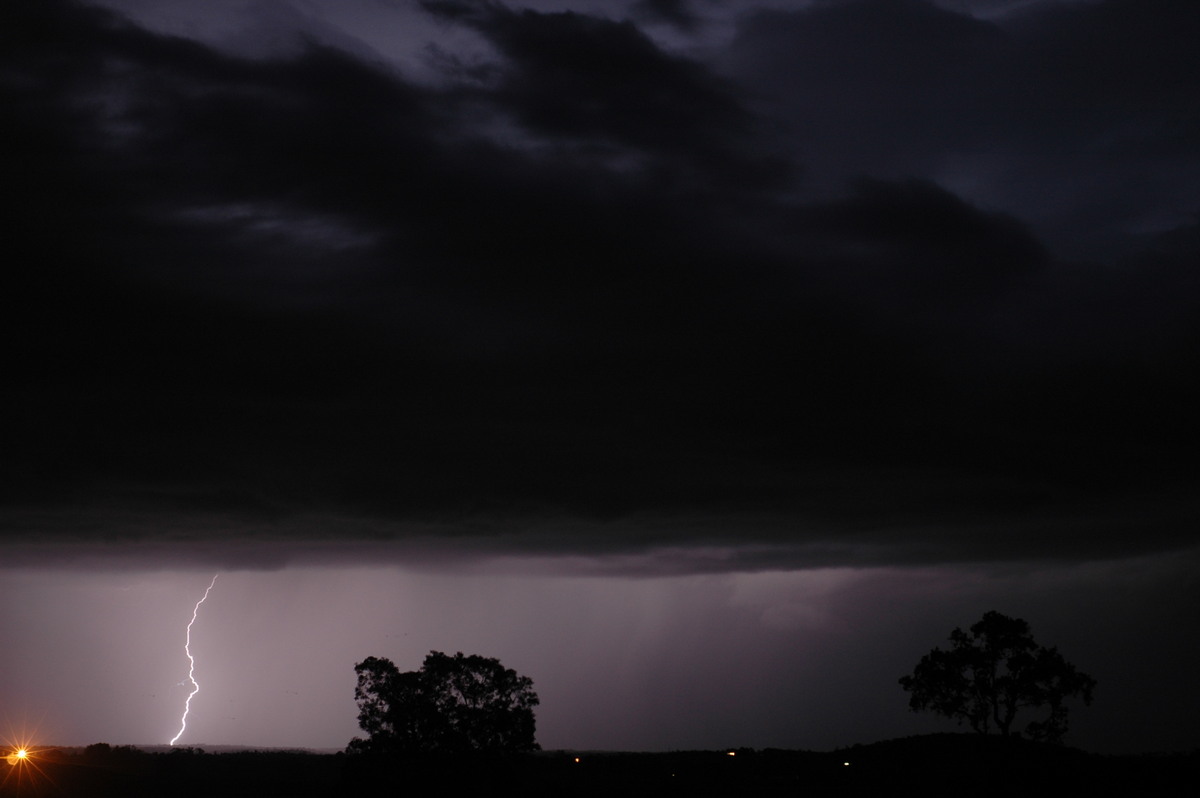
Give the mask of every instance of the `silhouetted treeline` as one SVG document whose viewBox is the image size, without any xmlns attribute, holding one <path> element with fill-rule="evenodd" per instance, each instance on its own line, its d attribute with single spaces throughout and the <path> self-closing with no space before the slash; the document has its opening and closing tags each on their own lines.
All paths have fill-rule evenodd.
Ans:
<svg viewBox="0 0 1200 798">
<path fill-rule="evenodd" d="M 901 739 L 825 753 L 779 750 L 749 750 L 657 753 L 536 752 L 523 754 L 402 757 L 291 752 L 210 753 L 186 748 L 160 753 L 103 745 L 38 753 L 34 769 L 0 771 L 0 796 L 45 796 L 154 798 L 269 797 L 319 798 L 408 792 L 438 794 L 607 797 L 654 796 L 796 795 L 815 796 L 1026 796 L 1100 793 L 1151 796 L 1191 795 L 1200 773 L 1200 753 L 1110 757 L 1030 741 L 963 734 L 941 734 Z"/>
</svg>

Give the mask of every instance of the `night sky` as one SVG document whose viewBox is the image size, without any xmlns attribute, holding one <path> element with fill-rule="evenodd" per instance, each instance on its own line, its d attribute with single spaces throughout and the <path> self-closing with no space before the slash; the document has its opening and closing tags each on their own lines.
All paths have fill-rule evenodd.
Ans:
<svg viewBox="0 0 1200 798">
<path fill-rule="evenodd" d="M 820 749 L 955 728 L 952 722 L 910 713 L 898 681 L 926 651 L 992 609 L 1018 617 L 1099 683 L 1093 707 L 1074 710 L 1068 743 L 1106 753 L 1199 747 L 1200 511 L 1200 4 L 1190 0 L 516 0 L 511 4 L 471 0 L 0 0 L 0 342 L 0 737 L 34 733 L 44 744 L 163 744 L 177 732 L 187 688 L 184 629 L 213 574 L 221 574 L 192 629 L 198 693 L 181 744 L 342 747 L 356 734 L 353 663 L 374 654 L 415 670 L 429 649 L 490 655 L 534 680 L 543 748 L 653 750 L 739 746 Z"/>
</svg>

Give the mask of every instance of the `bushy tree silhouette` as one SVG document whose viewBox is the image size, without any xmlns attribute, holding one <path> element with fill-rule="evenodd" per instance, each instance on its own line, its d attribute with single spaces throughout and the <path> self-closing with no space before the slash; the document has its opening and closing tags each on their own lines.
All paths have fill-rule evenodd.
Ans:
<svg viewBox="0 0 1200 798">
<path fill-rule="evenodd" d="M 539 703 L 532 680 L 502 666 L 497 659 L 459 653 L 452 656 L 432 650 L 418 671 L 400 672 L 388 658 L 369 657 L 355 666 L 358 679 L 355 695 L 359 710 L 359 724 L 369 737 L 352 739 L 349 748 L 352 752 L 407 753 L 517 752 L 537 749 L 533 708 Z"/>
<path fill-rule="evenodd" d="M 990 610 L 966 632 L 956 627 L 950 635 L 950 650 L 935 648 L 919 661 L 913 673 L 898 680 L 903 688 L 910 693 L 910 708 L 914 711 L 931 711 L 969 724 L 976 732 L 987 734 L 994 728 L 1007 736 L 1019 710 L 1027 708 L 1049 708 L 1045 719 L 1029 722 L 1024 731 L 1031 738 L 1058 743 L 1067 732 L 1068 712 L 1064 699 L 1077 696 L 1090 705 L 1096 682 L 1092 677 L 1079 671 L 1054 648 L 1041 647 L 1033 640 L 1028 622 Z"/>
</svg>

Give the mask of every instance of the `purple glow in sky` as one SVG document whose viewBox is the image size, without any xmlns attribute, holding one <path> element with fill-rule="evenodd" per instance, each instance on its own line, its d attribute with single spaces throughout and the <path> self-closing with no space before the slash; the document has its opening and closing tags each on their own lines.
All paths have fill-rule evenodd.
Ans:
<svg viewBox="0 0 1200 798">
<path fill-rule="evenodd" d="M 562 573 L 553 561 L 504 561 L 449 572 L 377 566 L 226 572 L 206 603 L 192 645 L 201 657 L 204 690 L 193 704 L 184 743 L 340 748 L 356 735 L 353 664 L 369 655 L 387 656 L 406 669 L 416 669 L 429 650 L 485 652 L 533 679 L 540 696 L 537 736 L 545 748 L 661 750 L 729 746 L 827 748 L 954 727 L 946 722 L 910 713 L 895 680 L 955 626 L 968 624 L 994 605 L 1033 620 L 1035 636 L 1054 645 L 1100 680 L 1097 703 L 1073 717 L 1072 743 L 1093 750 L 1169 749 L 1188 739 L 1190 680 L 1177 666 L 1194 655 L 1194 646 L 1172 630 L 1173 608 L 1189 600 L 1196 553 L 1185 557 L 1144 557 L 1099 563 L 890 568 L 844 568 L 646 577 Z M 190 686 L 179 681 L 178 632 L 203 573 L 137 570 L 100 572 L 46 571 L 5 573 L 2 598 L 11 609 L 2 620 L 5 711 L 36 720 L 44 736 L 65 743 L 114 742 L 159 743 L 178 726 L 179 707 Z M 1182 699 L 1165 705 L 1143 700 L 1145 684 Z M 1169 658 L 1147 659 L 1145 651 L 1164 651 Z"/>
<path fill-rule="evenodd" d="M 189 708 L 181 743 L 341 748 L 355 735 L 354 663 L 374 654 L 415 670 L 430 649 L 495 657 L 535 681 L 539 741 L 545 748 L 672 749 L 734 746 L 827 748 L 955 727 L 911 712 L 897 682 L 927 650 L 992 609 L 1028 620 L 1036 636 L 1099 680 L 1094 706 L 1074 713 L 1068 742 L 1100 752 L 1197 748 L 1198 688 L 1200 449 L 1200 224 L 1200 5 L 1190 0 L 628 0 L 233 1 L 44 0 L 0 5 L 0 120 L 5 368 L 0 427 L 0 728 L 31 729 L 53 744 L 166 743 Z M 200 611 L 187 639 L 202 690 L 188 706 L 179 638 Z"/>
</svg>

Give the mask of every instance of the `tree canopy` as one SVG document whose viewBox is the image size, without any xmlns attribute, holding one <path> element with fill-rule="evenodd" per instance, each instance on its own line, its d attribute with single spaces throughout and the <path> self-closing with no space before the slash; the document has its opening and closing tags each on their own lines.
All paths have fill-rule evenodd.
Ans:
<svg viewBox="0 0 1200 798">
<path fill-rule="evenodd" d="M 1077 696 L 1090 705 L 1096 682 L 1091 676 L 1079 671 L 1054 648 L 1041 647 L 1034 641 L 1028 622 L 990 610 L 966 632 L 956 627 L 950 635 L 951 646 L 948 651 L 936 647 L 920 659 L 912 674 L 898 680 L 905 691 L 910 692 L 910 708 L 914 711 L 931 711 L 969 724 L 976 732 L 987 734 L 994 728 L 1007 737 L 1019 710 L 1048 708 L 1045 718 L 1031 721 L 1024 731 L 1031 738 L 1053 742 L 1061 741 L 1067 730 L 1068 710 L 1064 699 Z"/>
<path fill-rule="evenodd" d="M 354 667 L 358 677 L 355 695 L 359 710 L 359 724 L 369 737 L 353 739 L 350 750 L 386 753 L 459 753 L 471 751 L 514 752 L 536 750 L 534 707 L 540 702 L 530 679 L 504 667 L 497 659 L 459 653 L 452 656 L 432 650 L 418 671 L 401 672 L 388 658 L 369 657 Z"/>
</svg>

